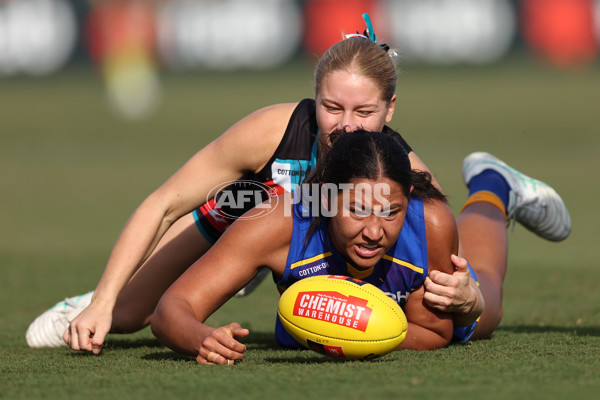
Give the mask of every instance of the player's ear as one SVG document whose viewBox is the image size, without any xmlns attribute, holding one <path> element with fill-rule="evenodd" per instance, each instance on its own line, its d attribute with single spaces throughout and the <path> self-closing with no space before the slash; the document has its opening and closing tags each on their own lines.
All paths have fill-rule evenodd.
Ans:
<svg viewBox="0 0 600 400">
<path fill-rule="evenodd" d="M 389 102 L 387 106 L 385 121 L 386 124 L 391 122 L 395 110 L 395 106 L 397 98 L 395 94 L 394 94 Z"/>
</svg>

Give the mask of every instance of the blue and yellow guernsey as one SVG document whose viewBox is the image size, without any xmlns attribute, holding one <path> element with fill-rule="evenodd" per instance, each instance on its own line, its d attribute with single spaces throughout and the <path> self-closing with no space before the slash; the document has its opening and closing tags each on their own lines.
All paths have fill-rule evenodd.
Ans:
<svg viewBox="0 0 600 400">
<path fill-rule="evenodd" d="M 411 292 L 422 286 L 428 273 L 428 255 L 423 200 L 411 197 L 408 207 L 404 224 L 397 241 L 386 253 L 382 259 L 369 270 L 361 271 L 353 267 L 337 251 L 329 238 L 325 221 L 323 218 L 318 227 L 308 240 L 304 239 L 313 218 L 304 216 L 301 203 L 293 205 L 293 232 L 284 274 L 281 280 L 276 283 L 280 294 L 297 281 L 312 276 L 328 274 L 350 276 L 372 284 L 382 290 L 403 308 Z M 276 332 L 276 339 L 283 347 L 301 347 L 286 331 L 277 317 Z M 470 338 L 478 321 L 469 326 L 454 328 L 453 342 L 465 342 Z M 474 271 L 469 267 L 472 277 L 477 282 Z"/>
<path fill-rule="evenodd" d="M 303 216 L 302 203 L 294 204 L 293 209 L 293 232 L 284 274 L 281 280 L 276 283 L 280 292 L 299 280 L 312 276 L 330 274 L 351 276 L 372 284 L 383 291 L 403 308 L 411 292 L 420 287 L 428 273 L 428 259 L 426 233 L 424 219 L 424 209 L 422 200 L 417 198 L 411 198 L 407 211 L 404 225 L 396 242 L 386 253 L 382 259 L 371 268 L 365 271 L 358 270 L 348 263 L 334 247 L 328 235 L 325 219 L 321 220 L 319 226 L 307 241 L 306 234 L 313 218 Z"/>
<path fill-rule="evenodd" d="M 428 258 L 423 201 L 417 198 L 411 198 L 407 211 L 404 225 L 396 242 L 386 253 L 382 259 L 371 268 L 365 271 L 358 270 L 348 263 L 334 247 L 329 237 L 325 220 L 321 220 L 318 227 L 307 241 L 306 235 L 313 218 L 304 216 L 301 202 L 293 206 L 293 232 L 284 274 L 281 280 L 276 283 L 280 293 L 299 280 L 312 276 L 329 274 L 351 276 L 372 284 L 383 291 L 403 308 L 411 292 L 422 285 L 428 273 Z M 286 332 L 278 317 L 275 332 L 278 343 L 284 347 L 297 348 L 303 347 Z"/>
</svg>

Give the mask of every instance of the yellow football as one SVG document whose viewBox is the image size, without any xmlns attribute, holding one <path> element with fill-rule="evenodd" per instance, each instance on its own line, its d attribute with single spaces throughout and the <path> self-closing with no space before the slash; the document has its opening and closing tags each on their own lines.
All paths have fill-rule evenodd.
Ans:
<svg viewBox="0 0 600 400">
<path fill-rule="evenodd" d="M 287 331 L 300 343 L 308 348 L 330 357 L 342 359 L 370 359 L 382 356 L 396 349 L 404 340 L 407 330 L 407 320 L 399 305 L 378 288 L 368 283 L 346 276 L 322 275 L 303 279 L 293 284 L 281 295 L 278 305 L 279 318 Z"/>
</svg>

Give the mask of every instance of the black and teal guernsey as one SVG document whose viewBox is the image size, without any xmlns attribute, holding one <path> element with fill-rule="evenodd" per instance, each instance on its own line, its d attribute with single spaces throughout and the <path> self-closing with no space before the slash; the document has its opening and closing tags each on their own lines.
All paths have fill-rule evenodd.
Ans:
<svg viewBox="0 0 600 400">
<path fill-rule="evenodd" d="M 260 204 L 271 197 L 290 191 L 302 182 L 305 177 L 314 169 L 317 159 L 317 137 L 319 133 L 316 117 L 316 108 L 314 99 L 305 99 L 300 101 L 291 116 L 283 137 L 275 152 L 262 170 L 257 173 L 251 172 L 247 173 L 240 179 L 234 182 L 229 182 L 214 190 L 213 197 L 193 212 L 197 227 L 210 242 L 214 243 L 227 228 L 231 224 L 251 208 Z M 400 135 L 385 125 L 383 132 L 395 137 L 409 154 L 413 150 Z"/>
</svg>

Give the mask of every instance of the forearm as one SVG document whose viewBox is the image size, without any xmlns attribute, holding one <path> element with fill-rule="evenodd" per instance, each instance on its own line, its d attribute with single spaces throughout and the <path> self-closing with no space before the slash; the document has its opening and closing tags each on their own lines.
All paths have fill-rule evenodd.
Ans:
<svg viewBox="0 0 600 400">
<path fill-rule="evenodd" d="M 109 307 L 113 307 L 119 293 L 133 275 L 151 253 L 160 239 L 173 222 L 165 217 L 165 213 L 154 201 L 147 199 L 138 208 L 129 219 L 114 246 L 104 271 L 94 293 L 94 301 Z"/>
<path fill-rule="evenodd" d="M 154 335 L 166 346 L 177 352 L 193 356 L 197 356 L 202 343 L 203 338 L 209 335 L 213 328 L 206 325 L 199 321 L 189 303 L 183 297 L 167 296 L 162 297 L 153 315 L 151 323 L 151 328 Z"/>
</svg>

